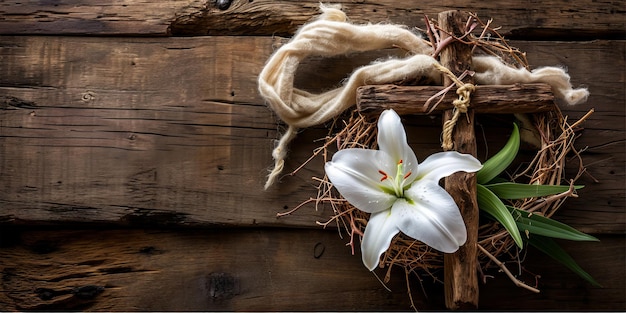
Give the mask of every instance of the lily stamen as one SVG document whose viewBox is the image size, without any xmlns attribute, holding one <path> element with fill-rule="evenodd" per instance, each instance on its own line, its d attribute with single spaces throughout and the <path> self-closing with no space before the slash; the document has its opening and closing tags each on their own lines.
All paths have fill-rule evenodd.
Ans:
<svg viewBox="0 0 626 313">
<path fill-rule="evenodd" d="M 387 179 L 388 178 L 388 174 L 381 170 L 378 170 L 378 172 L 382 175 L 384 176 L 380 179 L 381 182 Z"/>
</svg>

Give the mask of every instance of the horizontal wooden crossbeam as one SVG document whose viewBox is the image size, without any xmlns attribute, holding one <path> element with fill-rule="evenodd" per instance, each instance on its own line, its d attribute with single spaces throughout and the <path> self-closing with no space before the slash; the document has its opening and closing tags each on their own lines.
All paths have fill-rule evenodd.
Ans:
<svg viewBox="0 0 626 313">
<path fill-rule="evenodd" d="M 357 105 L 360 111 L 366 114 L 377 114 L 386 109 L 393 109 L 399 114 L 426 114 L 430 113 L 439 114 L 448 109 L 453 109 L 452 102 L 458 98 L 454 88 L 446 93 L 442 101 L 440 97 L 434 98 L 427 104 L 428 100 L 441 91 L 443 87 L 439 86 L 409 86 L 387 85 L 368 85 L 357 88 Z M 552 110 L 555 106 L 555 98 L 548 84 L 516 84 L 515 85 L 483 86 L 476 86 L 476 91 L 472 93 L 470 106 L 477 113 L 489 113 L 493 114 L 506 113 L 534 113 Z"/>
</svg>

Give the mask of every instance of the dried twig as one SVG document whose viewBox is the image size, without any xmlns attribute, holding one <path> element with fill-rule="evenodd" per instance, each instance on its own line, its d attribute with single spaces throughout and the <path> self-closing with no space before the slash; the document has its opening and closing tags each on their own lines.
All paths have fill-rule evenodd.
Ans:
<svg viewBox="0 0 626 313">
<path fill-rule="evenodd" d="M 479 250 L 490 259 L 498 266 L 499 266 L 504 273 L 511 279 L 516 286 L 529 290 L 535 293 L 541 292 L 537 289 L 526 284 L 522 282 L 513 275 L 508 269 L 505 265 L 505 264 L 500 261 L 494 256 L 485 249 L 482 246 L 478 245 Z"/>
</svg>

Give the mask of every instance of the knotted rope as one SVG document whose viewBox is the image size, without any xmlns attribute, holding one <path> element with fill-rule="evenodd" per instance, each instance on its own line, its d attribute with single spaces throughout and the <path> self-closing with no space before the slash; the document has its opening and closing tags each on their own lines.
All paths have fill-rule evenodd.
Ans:
<svg viewBox="0 0 626 313">
<path fill-rule="evenodd" d="M 453 146 L 452 135 L 455 126 L 461 114 L 467 113 L 470 102 L 471 93 L 475 91 L 475 85 L 468 83 L 464 83 L 460 80 L 447 68 L 436 62 L 434 66 L 456 84 L 458 88 L 457 88 L 456 92 L 459 98 L 453 101 L 454 108 L 453 109 L 453 115 L 450 119 L 445 121 L 444 123 L 442 135 L 442 148 L 445 150 L 452 150 Z"/>
</svg>

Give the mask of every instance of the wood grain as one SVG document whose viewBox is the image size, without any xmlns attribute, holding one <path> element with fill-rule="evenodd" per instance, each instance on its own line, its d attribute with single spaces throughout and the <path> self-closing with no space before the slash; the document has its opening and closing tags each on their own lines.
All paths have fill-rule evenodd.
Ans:
<svg viewBox="0 0 626 313">
<path fill-rule="evenodd" d="M 295 176 L 286 175 L 274 189 L 262 192 L 273 143 L 283 128 L 257 93 L 256 78 L 268 56 L 294 32 L 318 13 L 319 2 L 285 0 L 177 1 L 25 1 L 0 1 L 0 305 L 0 311 L 257 311 L 354 311 L 411 310 L 402 270 L 391 271 L 390 293 L 361 264 L 358 248 L 354 257 L 335 229 L 323 231 L 314 223 L 332 214 L 328 208 L 307 206 L 288 218 L 276 219 L 275 214 L 291 208 L 315 194 L 313 177 L 322 175 L 321 159 L 315 159 Z M 562 244 L 605 288 L 595 288 L 532 248 L 522 250 L 523 269 L 513 260 L 506 266 L 531 286 L 536 280 L 543 293 L 535 295 L 515 287 L 497 268 L 484 272 L 479 309 L 499 311 L 523 310 L 626 311 L 624 249 L 626 186 L 625 78 L 626 34 L 623 2 L 606 0 L 522 2 L 518 1 L 340 1 L 351 20 L 356 23 L 395 23 L 423 27 L 422 15 L 453 9 L 470 10 L 486 20 L 491 17 L 507 38 L 531 40 L 510 42 L 528 53 L 531 66 L 558 65 L 569 69 L 574 86 L 587 85 L 592 93 L 587 104 L 561 108 L 572 122 L 595 108 L 578 140 L 588 172 L 578 183 L 586 185 L 577 199 L 569 199 L 554 217 L 583 231 L 599 234 L 600 242 Z M 302 62 L 294 84 L 314 92 L 336 87 L 357 66 L 391 55 L 405 57 L 405 52 L 393 49 L 328 58 L 309 58 Z M 424 116 L 403 116 L 409 139 L 420 160 L 439 150 L 440 120 Z M 478 153 L 482 160 L 499 149 L 510 130 L 510 115 L 477 115 Z M 411 276 L 412 295 L 418 310 L 444 310 L 444 287 L 428 275 Z M 325 125 L 302 131 L 290 148 L 286 174 L 304 162 L 327 134 Z M 534 150 L 522 150 L 522 159 L 534 154 Z M 568 164 L 568 173 L 576 173 L 576 164 Z"/>
<path fill-rule="evenodd" d="M 405 285 L 403 275 L 394 275 L 395 282 L 390 286 L 398 291 L 389 294 L 373 275 L 363 266 L 359 256 L 350 256 L 350 251 L 335 232 L 291 230 L 245 230 L 221 229 L 217 231 L 163 231 L 121 230 L 45 231 L 19 233 L 17 246 L 3 247 L 0 268 L 3 276 L 0 306 L 1 311 L 18 310 L 163 311 L 303 311 L 310 311 L 334 308 L 338 310 L 368 310 L 384 304 L 388 309 L 408 309 L 408 298 L 401 288 Z"/>
<path fill-rule="evenodd" d="M 402 270 L 392 271 L 389 293 L 362 264 L 358 254 L 353 256 L 335 231 L 279 229 L 162 230 L 119 229 L 36 230 L 3 227 L 0 238 L 0 269 L 1 275 L 0 311 L 52 310 L 109 311 L 331 311 L 411 310 Z M 623 296 L 625 268 L 624 263 L 623 236 L 603 236 L 600 243 L 564 243 L 564 247 L 573 255 L 581 266 L 592 274 L 605 288 L 593 288 L 568 270 L 531 248 L 527 253 L 521 278 L 534 285 L 536 278 L 528 272 L 542 276 L 538 280 L 542 294 L 531 294 L 513 285 L 506 276 L 495 269 L 485 272 L 489 277 L 481 286 L 480 309 L 505 311 L 516 310 L 594 310 L 623 311 L 626 307 Z M 443 310 L 443 286 L 428 276 L 422 276 L 423 282 L 419 283 L 416 276 L 412 276 L 412 295 L 418 310 Z M 517 265 L 513 262 L 507 266 L 517 274 Z M 381 271 L 377 274 L 382 277 L 386 272 Z"/>
<path fill-rule="evenodd" d="M 6 223 L 57 223 L 96 222 L 139 225 L 143 223 L 189 225 L 263 225 L 316 227 L 315 221 L 328 219 L 331 210 L 308 207 L 287 218 L 276 219 L 275 214 L 291 208 L 315 194 L 313 176 L 321 176 L 321 160 L 317 159 L 296 176 L 286 176 L 276 188 L 266 192 L 262 191 L 266 170 L 271 163 L 270 152 L 280 129 L 274 115 L 264 105 L 256 89 L 256 76 L 280 39 L 257 37 L 135 38 L 45 37 L 0 36 L 0 97 L 0 190 L 1 220 Z M 585 175 L 580 183 L 586 185 L 578 199 L 570 199 L 556 217 L 587 232 L 623 233 L 626 225 L 624 209 L 624 102 L 624 42 L 599 41 L 584 43 L 513 42 L 527 51 L 532 66 L 561 65 L 568 67 L 575 85 L 587 84 L 591 92 L 589 103 L 561 108 L 573 121 L 593 107 L 597 110 L 585 124 L 579 147 L 589 146 L 584 156 L 588 171 L 599 183 Z M 301 64 L 295 83 L 315 91 L 335 85 L 352 70 L 352 65 L 364 64 L 382 55 L 378 52 L 330 59 L 310 58 Z M 441 125 L 426 118 L 409 118 L 409 138 L 420 159 L 438 150 Z M 286 173 L 292 171 L 309 157 L 327 131 L 323 127 L 302 132 L 291 146 Z M 485 138 L 491 143 L 490 154 L 495 152 L 509 130 L 496 120 L 492 125 L 499 131 L 485 131 Z M 478 155 L 486 158 L 484 149 Z"/>
<path fill-rule="evenodd" d="M 445 188 L 457 205 L 463 219 L 467 233 L 467 238 L 464 244 L 460 246 L 456 252 L 444 255 L 444 287 L 446 308 L 453 310 L 470 310 L 478 308 L 479 294 L 477 271 L 478 265 L 478 246 L 479 210 L 476 192 L 476 177 L 474 173 L 458 172 L 443 178 Z M 450 138 L 452 146 L 442 148 L 477 157 L 477 148 L 474 121 L 474 110 L 471 106 L 465 113 L 456 112 L 458 120 L 454 124 Z M 472 48 L 460 42 L 453 42 L 442 49 L 439 58 L 440 63 L 456 77 L 472 68 Z M 465 22 L 468 18 L 467 14 L 460 11 L 453 10 L 438 13 L 438 25 L 442 30 L 442 39 L 452 36 L 461 38 L 465 31 Z M 446 128 L 445 124 L 452 120 L 455 112 L 452 108 L 442 112 L 442 128 Z M 443 74 L 443 82 L 445 86 L 455 84 L 451 78 Z M 468 77 L 462 82 L 473 84 L 473 77 Z"/>
<path fill-rule="evenodd" d="M 281 1 L 261 0 L 250 1 L 246 0 L 222 1 L 207 1 L 189 0 L 167 1 L 134 1 L 126 0 L 108 3 L 76 1 L 46 2 L 29 0 L 25 1 L 5 1 L 0 4 L 0 34 L 30 34 L 153 35 L 291 35 L 303 24 L 316 15 L 319 2 L 286 0 Z M 435 17 L 438 12 L 453 9 L 475 12 L 485 19 L 494 18 L 495 25 L 502 26 L 501 33 L 520 38 L 539 37 L 579 39 L 600 38 L 623 38 L 625 32 L 623 15 L 626 11 L 619 1 L 604 0 L 600 1 L 588 0 L 571 2 L 549 1 L 533 2 L 531 6 L 524 2 L 507 0 L 495 2 L 474 0 L 461 2 L 444 2 L 432 0 L 399 2 L 390 0 L 353 2 L 341 0 L 333 3 L 340 3 L 352 21 L 356 23 L 398 23 L 413 27 L 424 27 L 421 17 L 425 14 Z"/>
<path fill-rule="evenodd" d="M 266 58 L 254 57 L 260 50 L 267 57 L 274 41 L 260 38 L 185 39 L 172 41 L 100 39 L 96 38 L 61 38 L 21 37 L 16 44 L 2 51 L 19 59 L 16 63 L 4 63 L 2 72 L 18 74 L 2 78 L 2 92 L 13 98 L 4 101 L 0 134 L 2 142 L 1 189 L 2 219 L 18 223 L 66 221 L 71 222 L 113 222 L 125 224 L 160 223 L 168 224 L 293 225 L 316 227 L 315 220 L 325 221 L 331 213 L 323 210 L 307 210 L 289 219 L 277 219 L 275 214 L 291 208 L 313 195 L 309 172 L 303 172 L 306 176 L 284 179 L 284 187 L 266 192 L 261 188 L 271 160 L 271 149 L 279 128 L 272 112 L 263 105 L 256 92 L 256 76 Z M 301 136 L 305 142 L 300 159 L 292 158 L 295 162 L 305 160 L 314 148 L 312 140 L 324 137 L 325 133 L 313 138 Z M 31 57 L 24 61 L 23 55 L 29 51 Z"/>
<path fill-rule="evenodd" d="M 439 114 L 443 111 L 453 108 L 452 102 L 458 98 L 454 88 L 442 97 L 430 99 L 444 88 L 443 87 L 433 86 L 410 86 L 388 85 L 368 85 L 360 87 L 357 91 L 357 105 L 360 111 L 367 115 L 374 116 L 386 109 L 393 109 L 400 114 Z M 471 107 L 476 113 L 497 114 L 526 113 L 534 113 L 550 111 L 555 108 L 555 99 L 550 86 L 545 84 L 517 84 L 505 86 L 492 86 L 482 85 L 476 86 L 476 91 L 472 93 L 471 102 Z M 502 101 L 505 97 L 508 101 Z"/>
</svg>

